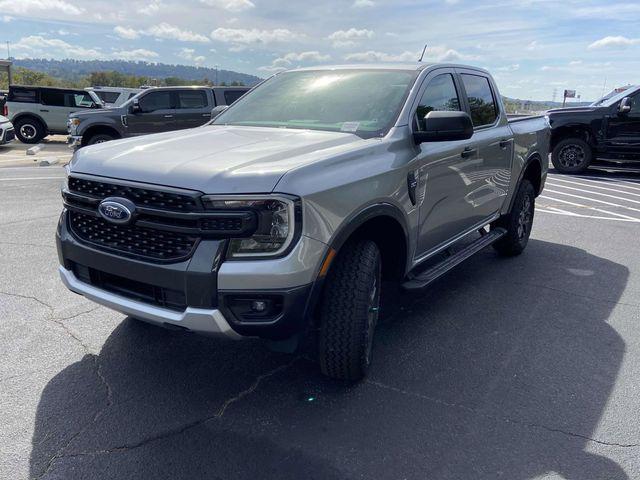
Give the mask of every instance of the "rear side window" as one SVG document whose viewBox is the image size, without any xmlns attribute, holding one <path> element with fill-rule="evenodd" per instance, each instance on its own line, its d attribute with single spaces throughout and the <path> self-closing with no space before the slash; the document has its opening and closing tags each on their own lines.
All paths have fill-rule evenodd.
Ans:
<svg viewBox="0 0 640 480">
<path fill-rule="evenodd" d="M 36 89 L 24 88 L 11 88 L 8 97 L 8 101 L 16 102 L 29 103 L 38 103 L 38 97 Z"/>
<path fill-rule="evenodd" d="M 426 115 L 432 111 L 459 111 L 461 110 L 459 97 L 451 74 L 441 74 L 432 79 L 427 86 L 425 91 L 421 99 L 416 113 L 419 130 L 424 130 L 424 119 Z"/>
<path fill-rule="evenodd" d="M 496 103 L 490 86 L 488 78 L 482 76 L 467 74 L 461 74 L 462 79 L 469 103 L 471 116 L 474 127 L 484 126 L 493 124 L 496 120 L 498 116 Z"/>
<path fill-rule="evenodd" d="M 637 94 L 633 97 L 631 97 L 631 109 L 629 113 L 629 115 L 636 117 L 640 117 L 640 94 Z"/>
<path fill-rule="evenodd" d="M 207 97 L 205 92 L 201 90 L 181 90 L 177 92 L 178 94 L 178 108 L 183 109 L 190 109 L 203 108 L 207 107 Z"/>
<path fill-rule="evenodd" d="M 247 91 L 231 90 L 226 90 L 225 89 L 224 94 L 225 101 L 227 105 L 230 105 L 241 97 Z"/>
<path fill-rule="evenodd" d="M 44 105 L 59 107 L 65 107 L 65 93 L 60 90 L 55 90 L 41 89 L 41 103 Z"/>
<path fill-rule="evenodd" d="M 93 108 L 95 105 L 94 101 L 90 95 L 85 92 L 80 93 L 66 93 L 66 98 L 65 100 L 66 106 L 77 108 Z"/>
<path fill-rule="evenodd" d="M 150 113 L 157 110 L 168 109 L 172 108 L 171 96 L 172 92 L 168 91 L 161 91 L 159 92 L 151 92 L 139 99 L 139 104 L 141 108 L 142 112 Z"/>
</svg>

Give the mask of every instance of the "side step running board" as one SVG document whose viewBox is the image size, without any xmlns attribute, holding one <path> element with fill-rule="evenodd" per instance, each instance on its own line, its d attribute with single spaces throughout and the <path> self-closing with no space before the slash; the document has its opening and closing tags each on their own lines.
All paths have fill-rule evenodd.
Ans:
<svg viewBox="0 0 640 480">
<path fill-rule="evenodd" d="M 407 290 L 417 290 L 425 287 L 476 253 L 498 240 L 506 234 L 506 230 L 502 228 L 496 228 L 481 236 L 471 244 L 467 245 L 464 249 L 457 252 L 448 257 L 440 263 L 422 272 L 414 278 L 403 283 L 402 287 Z"/>
</svg>

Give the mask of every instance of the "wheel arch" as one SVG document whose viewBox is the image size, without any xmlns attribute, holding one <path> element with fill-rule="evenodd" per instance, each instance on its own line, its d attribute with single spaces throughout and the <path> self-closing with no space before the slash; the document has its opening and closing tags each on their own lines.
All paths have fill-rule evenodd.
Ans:
<svg viewBox="0 0 640 480">
<path fill-rule="evenodd" d="M 111 135 L 116 139 L 122 138 L 121 133 L 114 127 L 109 125 L 99 124 L 90 126 L 86 129 L 82 136 L 82 145 L 86 146 L 91 138 L 96 135 L 101 134 Z"/>
<path fill-rule="evenodd" d="M 515 184 L 515 188 L 510 198 L 508 212 L 510 212 L 521 184 L 524 179 L 528 180 L 533 184 L 536 196 L 540 195 L 544 186 L 542 161 L 538 153 L 533 153 L 526 161 L 520 171 L 517 183 Z"/>
<path fill-rule="evenodd" d="M 45 133 L 48 132 L 48 126 L 45 120 L 38 114 L 30 112 L 20 112 L 11 118 L 11 122 L 14 124 L 23 119 L 33 119 L 39 122 L 45 129 Z"/>
<path fill-rule="evenodd" d="M 596 146 L 596 139 L 588 125 L 580 124 L 568 124 L 553 129 L 552 132 L 550 148 L 552 152 L 560 141 L 570 138 L 578 138 L 583 140 L 593 148 Z"/>
</svg>

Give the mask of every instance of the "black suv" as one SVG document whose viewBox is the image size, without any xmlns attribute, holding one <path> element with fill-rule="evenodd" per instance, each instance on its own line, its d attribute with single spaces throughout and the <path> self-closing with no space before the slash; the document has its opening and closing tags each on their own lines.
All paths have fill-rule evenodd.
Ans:
<svg viewBox="0 0 640 480">
<path fill-rule="evenodd" d="M 552 163 L 557 170 L 563 173 L 579 173 L 587 169 L 592 162 L 601 161 L 624 163 L 632 162 L 640 165 L 640 86 L 632 86 L 619 94 L 599 101 L 587 107 L 581 107 L 554 109 L 548 112 L 552 133 Z"/>
<path fill-rule="evenodd" d="M 118 107 L 96 110 L 88 112 L 78 112 L 69 116 L 68 123 L 69 142 L 74 148 L 101 143 L 115 139 L 196 127 L 201 126 L 211 119 L 211 112 L 215 107 L 231 104 L 249 90 L 249 87 L 215 87 L 198 86 L 194 87 L 168 87 L 150 88 L 145 90 Z"/>
</svg>

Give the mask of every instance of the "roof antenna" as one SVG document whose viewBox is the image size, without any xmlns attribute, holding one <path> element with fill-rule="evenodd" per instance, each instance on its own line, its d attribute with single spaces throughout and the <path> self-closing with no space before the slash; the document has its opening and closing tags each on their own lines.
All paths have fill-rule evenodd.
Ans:
<svg viewBox="0 0 640 480">
<path fill-rule="evenodd" d="M 422 53 L 418 61 L 418 62 L 422 62 L 428 45 L 426 43 L 423 49 Z"/>
</svg>

